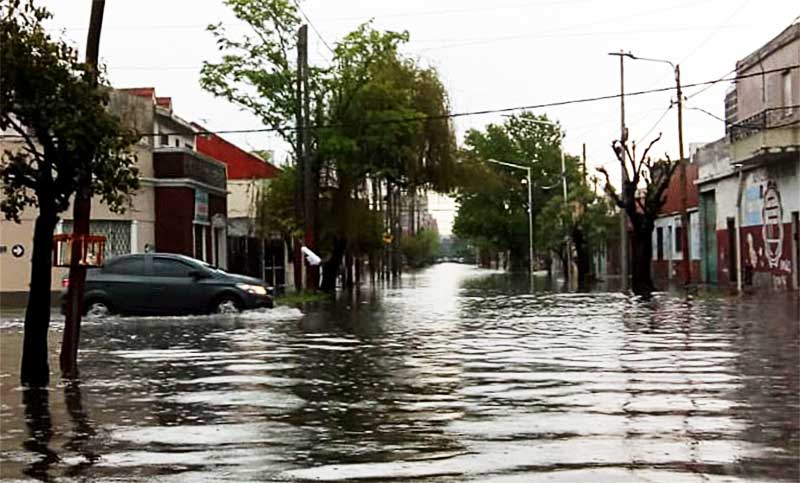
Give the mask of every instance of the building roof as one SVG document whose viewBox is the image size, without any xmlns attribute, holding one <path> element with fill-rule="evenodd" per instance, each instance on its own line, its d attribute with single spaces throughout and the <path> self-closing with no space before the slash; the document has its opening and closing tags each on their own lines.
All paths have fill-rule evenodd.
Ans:
<svg viewBox="0 0 800 483">
<path fill-rule="evenodd" d="M 202 153 L 226 164 L 228 169 L 228 179 L 232 180 L 239 179 L 267 179 L 276 177 L 281 170 L 277 167 L 261 158 L 240 148 L 232 143 L 213 133 L 196 135 L 196 149 Z M 208 131 L 198 124 L 192 123 L 195 129 L 202 132 Z"/>
</svg>

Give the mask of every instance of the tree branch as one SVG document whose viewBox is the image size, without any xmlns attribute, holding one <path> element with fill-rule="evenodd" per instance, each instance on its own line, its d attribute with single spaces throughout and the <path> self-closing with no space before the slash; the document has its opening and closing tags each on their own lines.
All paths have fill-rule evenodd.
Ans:
<svg viewBox="0 0 800 483">
<path fill-rule="evenodd" d="M 37 162 L 44 160 L 44 155 L 36 148 L 35 144 L 28 133 L 20 124 L 15 121 L 11 115 L 6 116 L 9 123 L 12 127 L 24 140 L 27 146 L 26 151 L 36 157 Z"/>
</svg>

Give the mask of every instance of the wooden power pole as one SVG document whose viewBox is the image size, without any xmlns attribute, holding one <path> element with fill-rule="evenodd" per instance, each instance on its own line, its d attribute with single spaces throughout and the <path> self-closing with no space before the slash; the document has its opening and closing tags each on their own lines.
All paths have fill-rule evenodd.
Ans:
<svg viewBox="0 0 800 483">
<path fill-rule="evenodd" d="M 303 118 L 302 141 L 303 147 L 304 219 L 305 229 L 304 241 L 306 246 L 313 251 L 316 250 L 316 216 L 318 202 L 317 189 L 318 182 L 317 173 L 311 151 L 310 93 L 309 88 L 307 25 L 302 25 L 299 32 L 298 57 L 303 65 L 297 66 L 301 69 L 302 85 L 302 102 Z M 309 290 L 316 290 L 319 285 L 319 266 L 307 265 L 305 288 Z"/>
<path fill-rule="evenodd" d="M 303 74 L 305 61 L 304 56 L 307 52 L 307 29 L 304 24 L 298 31 L 296 78 L 296 94 L 295 105 L 296 127 L 295 156 L 296 177 L 295 194 L 295 215 L 298 220 L 303 220 L 305 216 L 305 175 L 304 134 L 305 130 L 304 121 L 304 91 Z M 299 292 L 303 287 L 303 256 L 301 252 L 300 240 L 296 238 L 294 242 L 294 253 L 293 262 L 295 289 Z"/>
<path fill-rule="evenodd" d="M 691 248 L 689 244 L 689 238 L 690 223 L 688 213 L 688 202 L 686 165 L 688 160 L 685 160 L 683 136 L 683 117 L 682 108 L 683 104 L 681 83 L 680 76 L 680 65 L 675 65 L 674 70 L 675 74 L 677 97 L 678 119 L 679 155 L 679 180 L 681 187 L 681 222 L 682 228 L 681 233 L 682 255 L 682 261 L 684 276 L 684 284 L 689 285 L 692 279 L 691 272 Z"/>
<path fill-rule="evenodd" d="M 78 377 L 77 357 L 80 335 L 80 327 L 83 310 L 83 298 L 86 276 L 86 266 L 81 263 L 85 246 L 82 240 L 89 234 L 91 210 L 91 168 L 80 173 L 73 208 L 73 239 L 71 247 L 67 308 L 60 357 L 60 369 L 64 378 L 73 379 Z M 97 83 L 99 44 L 105 5 L 105 0 L 93 0 L 91 8 L 90 22 L 87 39 L 86 61 L 93 84 Z M 95 153 L 86 153 L 87 158 L 83 161 L 90 166 Z"/>
</svg>

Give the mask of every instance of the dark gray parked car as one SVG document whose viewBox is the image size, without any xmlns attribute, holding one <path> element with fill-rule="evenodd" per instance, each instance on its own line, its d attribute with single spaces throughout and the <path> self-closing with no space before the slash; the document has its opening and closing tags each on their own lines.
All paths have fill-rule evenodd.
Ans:
<svg viewBox="0 0 800 483">
<path fill-rule="evenodd" d="M 119 256 L 108 260 L 103 267 L 89 270 L 84 298 L 85 313 L 92 316 L 102 316 L 109 313 L 165 315 L 170 314 L 214 313 L 231 313 L 258 307 L 273 307 L 273 302 L 269 288 L 259 279 L 229 273 L 192 258 L 180 255 L 165 253 L 151 253 Z"/>
</svg>

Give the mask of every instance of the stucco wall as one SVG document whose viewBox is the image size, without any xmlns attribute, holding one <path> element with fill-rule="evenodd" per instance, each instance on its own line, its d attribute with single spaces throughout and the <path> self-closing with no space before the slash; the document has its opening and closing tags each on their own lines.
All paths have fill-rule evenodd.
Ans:
<svg viewBox="0 0 800 483">
<path fill-rule="evenodd" d="M 792 252 L 793 242 L 791 236 L 792 213 L 800 211 L 800 159 L 786 162 L 777 162 L 743 172 L 743 185 L 741 207 L 741 237 L 742 263 L 746 284 L 756 287 L 779 289 L 790 287 L 796 267 Z M 716 208 L 716 242 L 718 255 L 717 271 L 720 283 L 732 282 L 736 279 L 729 271 L 730 257 L 735 255 L 730 253 L 727 229 L 727 218 L 736 218 L 736 205 L 739 186 L 738 174 L 701 185 L 701 192 L 714 191 Z M 767 223 L 765 228 L 765 218 L 774 220 Z"/>
<path fill-rule="evenodd" d="M 743 75 L 778 69 L 800 63 L 800 24 L 794 24 L 786 29 L 775 38 L 737 64 L 737 75 Z M 737 80 L 737 116 L 739 120 L 745 119 L 761 111 L 767 107 L 777 107 L 782 105 L 782 71 L 764 75 L 759 75 Z M 793 69 L 790 73 L 793 84 L 792 101 L 786 104 L 793 105 L 800 105 L 800 87 L 800 69 Z"/>
</svg>

